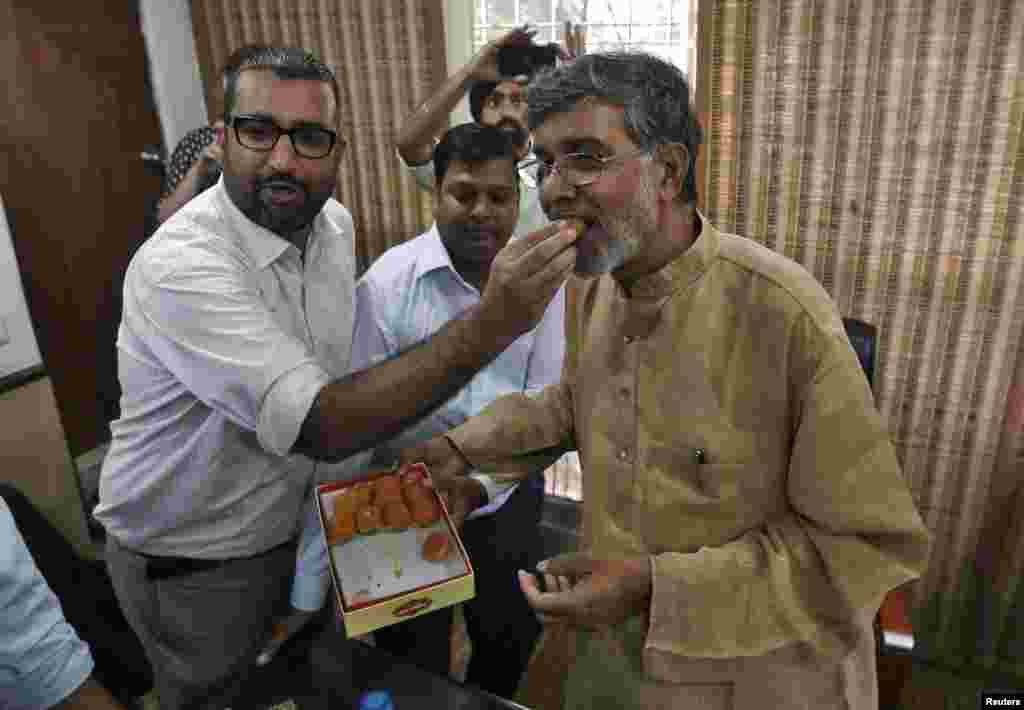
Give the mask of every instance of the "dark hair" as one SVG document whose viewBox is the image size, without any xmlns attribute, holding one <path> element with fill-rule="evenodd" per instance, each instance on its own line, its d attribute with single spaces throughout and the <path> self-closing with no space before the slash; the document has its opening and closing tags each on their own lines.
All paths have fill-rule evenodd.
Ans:
<svg viewBox="0 0 1024 710">
<path fill-rule="evenodd" d="M 650 54 L 639 52 L 588 53 L 556 69 L 539 74 L 527 89 L 528 125 L 532 132 L 553 114 L 570 111 L 581 98 L 595 97 L 623 107 L 625 128 L 628 136 L 644 151 L 669 143 L 681 143 L 688 151 L 688 169 L 683 188 L 683 196 L 688 203 L 696 203 L 695 161 L 698 147 L 703 141 L 702 130 L 690 106 L 690 87 L 684 74 L 674 65 Z"/>
<path fill-rule="evenodd" d="M 449 129 L 440 139 L 433 151 L 433 159 L 436 185 L 440 186 L 451 162 L 458 161 L 473 163 L 502 158 L 508 159 L 517 189 L 518 189 L 518 177 L 515 147 L 509 135 L 504 131 L 492 126 L 487 126 L 477 123 L 464 123 Z"/>
<path fill-rule="evenodd" d="M 237 103 L 239 75 L 244 71 L 252 69 L 270 69 L 276 77 L 283 79 L 305 79 L 318 80 L 330 84 L 334 96 L 336 108 L 340 106 L 340 91 L 334 71 L 311 53 L 300 48 L 257 45 L 247 45 L 234 52 L 225 64 L 223 71 L 224 105 L 225 120 L 233 111 Z"/>
<path fill-rule="evenodd" d="M 480 123 L 483 105 L 501 81 L 515 81 L 524 85 L 540 72 L 555 67 L 558 52 L 554 45 L 530 45 L 523 47 L 505 48 L 499 52 L 499 65 L 508 63 L 514 73 L 505 75 L 500 81 L 477 81 L 471 87 L 469 93 L 469 105 L 471 115 L 476 122 Z M 508 61 L 501 61 L 507 55 Z"/>
<path fill-rule="evenodd" d="M 480 123 L 483 106 L 486 101 L 494 91 L 499 82 L 495 81 L 477 81 L 471 86 L 469 94 L 469 104 L 471 116 L 476 123 Z"/>
</svg>

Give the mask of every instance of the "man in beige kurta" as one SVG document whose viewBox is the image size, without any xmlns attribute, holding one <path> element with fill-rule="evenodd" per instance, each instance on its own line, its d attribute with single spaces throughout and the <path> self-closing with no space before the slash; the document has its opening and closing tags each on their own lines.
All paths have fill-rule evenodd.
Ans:
<svg viewBox="0 0 1024 710">
<path fill-rule="evenodd" d="M 451 432 L 405 454 L 406 459 L 427 460 L 440 487 L 467 467 L 524 475 L 539 458 L 578 448 L 583 465 L 584 554 L 546 561 L 547 591 L 522 574 L 523 591 L 543 622 L 572 629 L 577 653 L 565 674 L 565 708 L 876 708 L 877 702 L 872 619 L 887 591 L 922 574 L 930 541 L 903 479 L 886 429 L 834 305 L 822 287 L 799 265 L 748 239 L 721 233 L 696 211 L 692 164 L 701 133 L 690 112 L 687 85 L 679 71 L 652 56 L 591 54 L 530 84 L 529 103 L 543 202 L 551 217 L 577 219 L 589 227 L 577 245 L 577 277 L 569 281 L 566 319 L 567 351 L 562 380 L 536 396 L 509 395 Z"/>
</svg>

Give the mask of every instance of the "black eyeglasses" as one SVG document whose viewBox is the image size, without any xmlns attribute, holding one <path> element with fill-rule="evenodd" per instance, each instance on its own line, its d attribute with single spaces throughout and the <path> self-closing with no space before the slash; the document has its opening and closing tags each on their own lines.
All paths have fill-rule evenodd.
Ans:
<svg viewBox="0 0 1024 710">
<path fill-rule="evenodd" d="M 296 153 L 302 157 L 310 159 L 322 159 L 330 154 L 338 139 L 337 132 L 322 127 L 306 125 L 300 125 L 287 130 L 281 128 L 271 119 L 264 116 L 243 114 L 232 114 L 227 117 L 227 125 L 234 128 L 237 140 L 243 146 L 254 151 L 267 152 L 273 150 L 282 135 L 288 136 Z"/>
<path fill-rule="evenodd" d="M 606 157 L 597 156 L 586 153 L 572 153 L 550 161 L 536 159 L 520 164 L 520 169 L 534 170 L 537 183 L 543 183 L 545 179 L 551 175 L 560 175 L 570 186 L 579 187 L 589 185 L 595 182 L 612 163 L 649 154 L 649 149 L 643 149 L 628 154 Z"/>
</svg>

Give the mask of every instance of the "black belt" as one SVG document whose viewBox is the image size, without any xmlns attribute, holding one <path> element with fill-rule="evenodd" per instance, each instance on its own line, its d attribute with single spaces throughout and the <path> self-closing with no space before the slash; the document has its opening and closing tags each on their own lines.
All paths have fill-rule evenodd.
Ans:
<svg viewBox="0 0 1024 710">
<path fill-rule="evenodd" d="M 293 544 L 295 540 L 288 540 L 257 555 L 220 559 L 209 559 L 182 557 L 156 556 L 137 553 L 146 560 L 146 579 L 153 581 L 175 578 L 199 572 L 212 570 L 236 561 L 253 559 L 269 555 L 288 545 Z"/>
</svg>

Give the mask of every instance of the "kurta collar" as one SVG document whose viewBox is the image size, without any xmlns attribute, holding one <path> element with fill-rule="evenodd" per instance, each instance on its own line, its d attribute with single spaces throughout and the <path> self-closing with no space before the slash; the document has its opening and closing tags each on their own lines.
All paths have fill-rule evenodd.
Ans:
<svg viewBox="0 0 1024 710">
<path fill-rule="evenodd" d="M 654 301 L 663 299 L 699 280 L 707 270 L 718 254 L 720 243 L 720 233 L 697 209 L 696 213 L 701 223 L 701 233 L 693 244 L 678 257 L 664 266 L 659 270 L 641 277 L 631 284 L 628 295 L 630 299 Z"/>
</svg>

